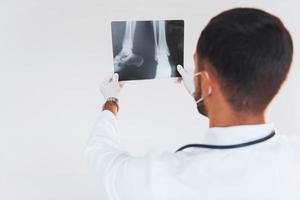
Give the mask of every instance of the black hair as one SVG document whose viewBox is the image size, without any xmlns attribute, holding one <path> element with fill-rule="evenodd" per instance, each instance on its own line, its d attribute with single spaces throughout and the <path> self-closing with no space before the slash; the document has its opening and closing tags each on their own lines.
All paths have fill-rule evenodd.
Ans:
<svg viewBox="0 0 300 200">
<path fill-rule="evenodd" d="M 236 8 L 223 12 L 211 19 L 200 35 L 197 45 L 197 55 L 199 59 L 208 63 L 216 73 L 223 93 L 226 99 L 235 111 L 258 113 L 264 111 L 273 98 L 277 93 L 286 78 L 290 68 L 293 52 L 293 45 L 291 36 L 279 18 L 262 10 L 251 8 Z"/>
</svg>

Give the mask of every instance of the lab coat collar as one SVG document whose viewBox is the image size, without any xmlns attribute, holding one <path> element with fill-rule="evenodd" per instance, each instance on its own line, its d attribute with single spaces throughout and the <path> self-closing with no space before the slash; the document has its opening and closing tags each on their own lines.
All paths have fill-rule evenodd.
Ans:
<svg viewBox="0 0 300 200">
<path fill-rule="evenodd" d="M 263 123 L 265 124 L 245 125 L 241 125 L 226 127 L 215 127 L 209 128 L 204 136 L 204 144 L 223 145 L 229 145 L 242 143 L 251 141 L 259 139 L 264 137 L 268 135 L 273 131 L 275 131 L 273 123 Z"/>
</svg>

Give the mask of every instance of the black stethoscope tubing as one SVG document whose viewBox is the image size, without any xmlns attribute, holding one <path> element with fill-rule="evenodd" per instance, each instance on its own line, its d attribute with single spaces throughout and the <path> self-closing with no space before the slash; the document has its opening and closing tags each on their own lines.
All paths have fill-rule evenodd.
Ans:
<svg viewBox="0 0 300 200">
<path fill-rule="evenodd" d="M 194 147 L 201 148 L 218 149 L 231 149 L 244 147 L 252 145 L 263 142 L 271 138 L 275 135 L 275 131 L 272 131 L 270 134 L 262 138 L 255 140 L 243 143 L 230 145 L 219 145 L 201 144 L 188 144 L 179 148 L 175 153 L 179 151 L 181 151 L 187 148 Z"/>
</svg>

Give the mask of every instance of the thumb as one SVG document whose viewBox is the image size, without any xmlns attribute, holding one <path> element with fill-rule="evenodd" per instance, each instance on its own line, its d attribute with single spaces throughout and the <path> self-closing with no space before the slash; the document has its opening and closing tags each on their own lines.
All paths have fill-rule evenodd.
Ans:
<svg viewBox="0 0 300 200">
<path fill-rule="evenodd" d="M 180 75 L 184 78 L 185 77 L 187 73 L 185 69 L 180 65 L 177 65 L 177 70 Z"/>
<path fill-rule="evenodd" d="M 118 73 L 114 73 L 113 77 L 112 78 L 112 82 L 118 82 L 119 77 Z"/>
</svg>

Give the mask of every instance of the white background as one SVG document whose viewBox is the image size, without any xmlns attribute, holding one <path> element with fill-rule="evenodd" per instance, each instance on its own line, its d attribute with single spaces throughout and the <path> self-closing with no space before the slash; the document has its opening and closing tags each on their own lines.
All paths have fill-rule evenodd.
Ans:
<svg viewBox="0 0 300 200">
<path fill-rule="evenodd" d="M 110 20 L 177 19 L 185 19 L 185 52 L 184 59 L 185 67 L 193 69 L 193 54 L 199 34 L 210 18 L 222 11 L 236 6 L 251 6 L 265 9 L 281 18 L 293 36 L 295 51 L 293 65 L 287 82 L 268 110 L 267 120 L 274 122 L 280 133 L 300 132 L 299 122 L 300 116 L 300 97 L 298 87 L 300 83 L 299 55 L 300 29 L 299 23 L 300 13 L 296 1 L 205 1 L 197 0 L 193 1 L 159 0 L 146 1 L 56 0 L 0 0 L 0 199 L 7 200 L 17 199 L 32 200 L 63 200 L 101 199 L 101 192 L 96 186 L 93 178 L 89 175 L 83 155 L 84 146 L 93 122 L 104 101 L 99 91 L 98 86 L 102 79 L 113 71 Z M 207 120 L 197 114 L 192 98 L 188 96 L 182 85 L 175 84 L 173 79 L 149 81 L 128 82 L 123 89 L 121 99 L 121 110 L 118 117 L 122 140 L 122 145 L 135 155 L 142 155 L 149 150 L 168 150 L 173 151 L 181 145 L 200 140 L 203 132 L 207 127 Z"/>
</svg>

